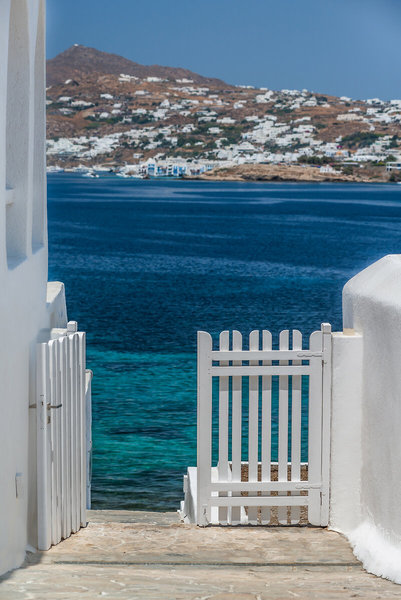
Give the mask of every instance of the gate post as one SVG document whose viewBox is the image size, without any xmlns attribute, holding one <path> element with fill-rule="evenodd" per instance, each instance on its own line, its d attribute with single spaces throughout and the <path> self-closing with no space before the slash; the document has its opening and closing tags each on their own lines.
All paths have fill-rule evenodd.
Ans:
<svg viewBox="0 0 401 600">
<path fill-rule="evenodd" d="M 210 523 L 210 506 L 209 502 L 211 477 L 212 447 L 212 379 L 211 370 L 212 362 L 211 358 L 212 344 L 212 339 L 209 333 L 198 330 L 197 341 L 197 451 L 197 524 L 204 527 Z"/>
<path fill-rule="evenodd" d="M 331 394 L 332 372 L 332 342 L 331 325 L 328 323 L 322 323 L 321 327 L 322 335 L 322 349 L 323 353 L 322 374 L 322 469 L 321 508 L 321 526 L 327 526 L 329 521 L 329 509 L 330 491 L 329 487 L 330 475 L 331 423 Z"/>
<path fill-rule="evenodd" d="M 36 388 L 37 440 L 37 500 L 38 530 L 38 550 L 48 550 L 51 545 L 51 508 L 50 485 L 50 449 L 48 435 L 48 410 L 49 392 L 48 347 L 48 343 L 41 343 L 37 345 L 36 358 L 37 362 L 36 373 Z"/>
</svg>

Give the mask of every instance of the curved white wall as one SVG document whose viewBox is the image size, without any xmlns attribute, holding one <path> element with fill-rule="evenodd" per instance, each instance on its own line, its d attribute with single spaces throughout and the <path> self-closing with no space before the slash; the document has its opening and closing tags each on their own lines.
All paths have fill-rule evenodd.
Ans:
<svg viewBox="0 0 401 600">
<path fill-rule="evenodd" d="M 344 532 L 351 541 L 356 555 L 370 572 L 401 583 L 401 255 L 388 255 L 364 270 L 346 284 L 343 294 L 344 327 L 354 329 L 360 341 L 353 346 L 341 369 L 341 356 L 334 357 L 333 388 L 333 418 L 337 418 L 337 424 L 333 419 L 332 473 L 332 526 Z M 351 360 L 361 365 L 356 371 L 349 368 Z M 349 466 L 342 459 L 348 452 Z M 344 388 L 341 399 L 340 385 Z M 342 462 L 344 471 L 339 473 Z M 334 348 L 337 341 L 333 338 Z"/>
<path fill-rule="evenodd" d="M 44 146 L 45 116 L 44 103 L 45 75 L 44 54 L 45 12 L 42 0 L 0 0 L 0 415 L 0 574 L 17 566 L 24 560 L 27 543 L 36 544 L 35 533 L 36 507 L 35 442 L 34 429 L 29 427 L 30 414 L 35 412 L 28 405 L 35 402 L 35 368 L 34 355 L 36 342 L 52 321 L 53 326 L 66 327 L 64 289 L 61 284 L 51 287 L 47 299 L 47 279 L 46 210 Z M 18 497 L 16 493 L 16 473 L 21 473 L 22 488 Z M 7 186 L 12 187 L 14 192 L 7 191 Z"/>
</svg>

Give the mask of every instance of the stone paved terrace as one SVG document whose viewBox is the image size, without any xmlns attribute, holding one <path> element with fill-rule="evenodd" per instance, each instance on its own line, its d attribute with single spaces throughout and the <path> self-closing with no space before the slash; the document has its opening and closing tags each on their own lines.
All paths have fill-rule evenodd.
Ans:
<svg viewBox="0 0 401 600">
<path fill-rule="evenodd" d="M 176 513 L 160 513 L 117 511 L 90 511 L 88 527 L 47 552 L 31 554 L 23 567 L 0 578 L 0 600 L 70 600 L 106 598 L 120 600 L 257 600 L 317 599 L 323 600 L 353 598 L 372 599 L 401 598 L 401 587 L 365 572 L 353 555 L 346 540 L 338 534 L 323 529 L 308 527 L 275 527 L 205 528 L 180 524 Z"/>
</svg>

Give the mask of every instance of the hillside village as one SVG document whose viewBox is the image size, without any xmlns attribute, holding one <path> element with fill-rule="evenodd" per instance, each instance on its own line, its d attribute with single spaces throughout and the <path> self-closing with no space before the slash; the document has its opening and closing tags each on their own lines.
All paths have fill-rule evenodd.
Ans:
<svg viewBox="0 0 401 600">
<path fill-rule="evenodd" d="M 47 150 L 49 170 L 78 170 L 94 177 L 101 171 L 113 171 L 125 177 L 180 176 L 213 176 L 220 169 L 218 177 L 236 178 L 235 172 L 247 173 L 246 164 L 263 178 L 299 178 L 300 167 L 319 174 L 320 178 L 329 179 L 392 181 L 401 179 L 401 100 L 384 101 L 380 99 L 354 100 L 345 96 L 337 97 L 301 90 L 284 89 L 279 91 L 242 85 L 229 85 L 220 80 L 207 78 L 182 69 L 139 65 L 123 58 L 76 45 L 48 62 L 47 115 Z"/>
</svg>

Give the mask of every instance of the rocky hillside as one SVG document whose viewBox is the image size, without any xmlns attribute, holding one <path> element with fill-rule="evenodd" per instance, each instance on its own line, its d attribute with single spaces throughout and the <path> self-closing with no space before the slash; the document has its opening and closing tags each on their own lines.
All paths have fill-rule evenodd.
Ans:
<svg viewBox="0 0 401 600">
<path fill-rule="evenodd" d="M 74 46 L 48 62 L 47 112 L 48 116 L 48 163 L 65 167 L 101 164 L 117 169 L 125 165 L 143 165 L 150 160 L 196 165 L 195 173 L 210 167 L 248 163 L 318 165 L 351 175 L 361 176 L 363 168 L 370 177 L 383 177 L 386 171 L 383 165 L 401 154 L 401 100 L 387 102 L 379 99 L 355 100 L 302 90 L 273 90 L 228 84 L 220 80 L 201 76 L 185 69 L 159 66 L 144 66 L 119 56 L 80 46 Z"/>
<path fill-rule="evenodd" d="M 328 172 L 308 166 L 301 165 L 249 164 L 241 164 L 230 167 L 220 167 L 191 178 L 192 179 L 215 181 L 238 181 L 242 182 L 257 181 L 273 181 L 278 182 L 293 181 L 316 182 L 338 182 L 342 181 L 351 182 L 368 182 L 374 177 L 374 173 L 368 172 L 361 174 L 357 172 L 355 175 L 348 175 L 340 171 Z M 377 177 L 377 179 L 384 180 L 384 178 Z"/>
<path fill-rule="evenodd" d="M 86 76 L 95 74 L 102 75 L 118 75 L 122 73 L 142 79 L 150 77 L 155 77 L 173 81 L 177 79 L 191 79 L 198 84 L 209 84 L 219 87 L 225 87 L 225 83 L 218 79 L 204 77 L 184 68 L 178 68 L 155 65 L 146 66 L 117 55 L 103 52 L 96 49 L 78 45 L 74 45 L 47 62 L 47 83 L 52 86 L 62 84 L 70 78 L 79 80 Z"/>
</svg>

